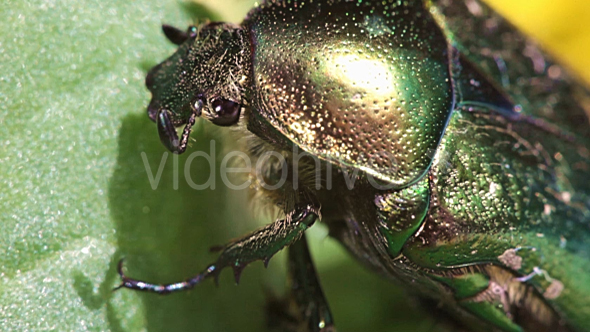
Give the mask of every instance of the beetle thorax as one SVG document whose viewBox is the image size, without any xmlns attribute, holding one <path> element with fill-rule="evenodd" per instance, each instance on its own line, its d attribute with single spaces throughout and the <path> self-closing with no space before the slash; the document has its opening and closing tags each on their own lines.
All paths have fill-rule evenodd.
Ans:
<svg viewBox="0 0 590 332">
<path fill-rule="evenodd" d="M 332 5 L 310 9 L 304 6 L 286 12 L 277 3 L 264 6 L 250 18 L 249 28 L 254 45 L 253 64 L 254 107 L 278 131 L 306 151 L 345 167 L 357 168 L 374 177 L 402 187 L 414 182 L 423 175 L 429 166 L 443 132 L 453 104 L 453 94 L 449 75 L 447 43 L 435 22 L 421 6 L 408 10 L 408 4 L 388 4 L 388 8 L 372 8 L 382 6 L 371 1 L 366 11 L 356 2 L 335 1 Z M 348 13 L 346 22 L 341 20 L 343 12 Z"/>
</svg>

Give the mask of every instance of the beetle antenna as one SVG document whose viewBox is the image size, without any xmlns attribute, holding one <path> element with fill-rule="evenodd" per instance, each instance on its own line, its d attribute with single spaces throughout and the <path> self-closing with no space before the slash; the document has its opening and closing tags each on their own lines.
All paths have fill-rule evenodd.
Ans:
<svg viewBox="0 0 590 332">
<path fill-rule="evenodd" d="M 169 111 L 165 109 L 162 109 L 158 112 L 157 119 L 158 130 L 161 142 L 172 152 L 175 154 L 182 154 L 186 149 L 188 144 L 188 140 L 193 126 L 195 122 L 196 117 L 201 115 L 202 101 L 197 101 L 193 107 L 191 107 L 192 111 L 183 130 L 180 141 L 173 123 L 170 118 Z"/>
<path fill-rule="evenodd" d="M 196 117 L 200 117 L 203 105 L 203 101 L 199 97 L 195 102 L 191 104 L 191 109 L 192 111 L 190 116 L 185 127 L 184 127 L 180 142 L 179 143 L 177 154 L 181 154 L 185 151 L 188 144 L 188 140 L 193 126 L 195 122 Z"/>
<path fill-rule="evenodd" d="M 192 129 L 193 124 L 194 125 L 197 114 L 196 112 L 192 112 L 189 118 L 185 127 L 184 127 L 180 142 L 179 143 L 178 149 L 177 151 L 173 151 L 174 153 L 179 154 L 183 153 L 186 149 L 188 144 L 188 140 Z"/>
</svg>

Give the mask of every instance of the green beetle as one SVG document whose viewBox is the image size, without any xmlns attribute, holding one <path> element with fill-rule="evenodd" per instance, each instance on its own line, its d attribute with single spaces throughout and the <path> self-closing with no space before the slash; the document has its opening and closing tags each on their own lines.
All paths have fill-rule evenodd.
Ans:
<svg viewBox="0 0 590 332">
<path fill-rule="evenodd" d="M 185 152 L 193 123 L 201 116 L 219 126 L 231 126 L 249 138 L 244 149 L 260 167 L 252 171 L 249 184 L 256 193 L 279 207 L 285 215 L 267 226 L 222 247 L 219 259 L 196 276 L 174 284 L 156 285 L 127 277 L 120 262 L 121 287 L 164 294 L 191 288 L 210 277 L 216 278 L 224 267 L 232 267 L 237 280 L 244 266 L 259 259 L 267 263 L 275 253 L 289 246 L 289 270 L 293 281 L 292 300 L 300 310 L 294 314 L 305 331 L 334 331 L 333 320 L 308 253 L 304 232 L 320 219 L 334 237 L 365 265 L 411 289 L 416 295 L 438 305 L 456 327 L 480 331 L 590 331 L 590 93 L 518 30 L 477 0 L 369 1 L 323 0 L 271 1 L 255 7 L 241 25 L 211 22 L 183 31 L 164 25 L 164 34 L 179 47 L 176 53 L 150 71 L 145 82 L 153 97 L 148 107 L 149 117 L 156 122 L 162 143 L 175 154 Z M 274 154 L 280 162 L 269 162 L 268 154 Z M 176 134 L 178 126 L 185 126 L 180 137 Z"/>
</svg>

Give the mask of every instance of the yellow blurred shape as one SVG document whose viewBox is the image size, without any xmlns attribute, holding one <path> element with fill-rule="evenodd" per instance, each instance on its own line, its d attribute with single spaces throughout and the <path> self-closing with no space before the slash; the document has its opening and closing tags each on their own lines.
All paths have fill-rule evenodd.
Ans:
<svg viewBox="0 0 590 332">
<path fill-rule="evenodd" d="M 586 0 L 486 0 L 487 3 L 520 28 L 524 32 L 534 38 L 559 61 L 571 70 L 569 72 L 576 73 L 583 78 L 586 82 L 590 82 L 590 32 L 590 1 Z"/>
</svg>

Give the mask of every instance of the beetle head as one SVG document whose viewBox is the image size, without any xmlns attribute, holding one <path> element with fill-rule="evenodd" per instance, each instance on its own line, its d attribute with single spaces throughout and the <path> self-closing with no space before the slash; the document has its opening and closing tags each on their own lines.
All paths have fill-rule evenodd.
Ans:
<svg viewBox="0 0 590 332">
<path fill-rule="evenodd" d="M 175 153 L 182 153 L 186 148 L 191 129 L 196 117 L 203 116 L 215 124 L 222 126 L 229 126 L 238 122 L 245 101 L 243 97 L 247 77 L 246 72 L 249 48 L 244 46 L 244 36 L 241 28 L 235 25 L 223 23 L 207 23 L 198 27 L 190 26 L 186 32 L 164 24 L 163 30 L 168 39 L 179 46 L 176 52 L 170 57 L 150 70 L 146 78 L 146 85 L 152 94 L 152 99 L 147 109 L 149 117 L 156 122 L 161 141 L 170 150 Z M 181 138 L 177 136 L 176 127 L 185 125 Z"/>
</svg>

